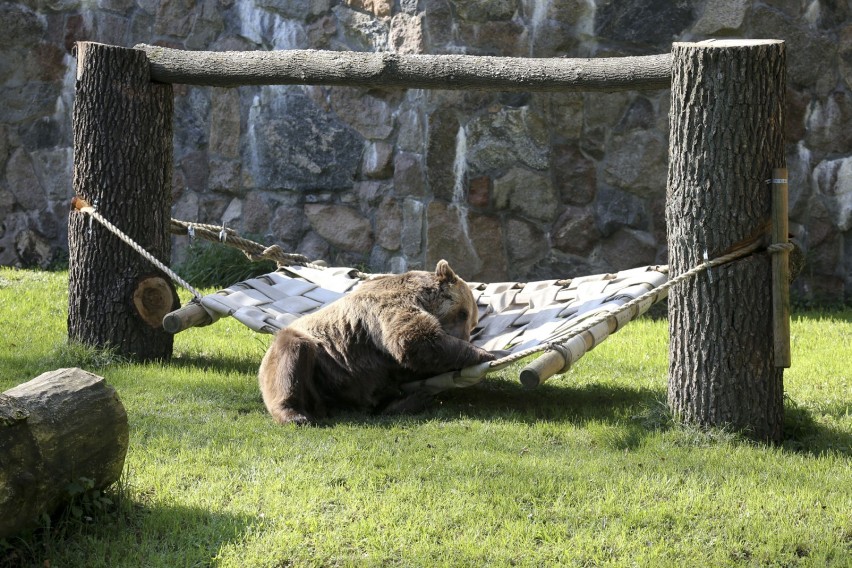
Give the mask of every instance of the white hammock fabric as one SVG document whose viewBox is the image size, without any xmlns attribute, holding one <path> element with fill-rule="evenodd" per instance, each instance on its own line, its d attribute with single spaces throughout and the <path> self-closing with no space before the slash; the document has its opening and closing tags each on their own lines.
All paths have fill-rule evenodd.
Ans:
<svg viewBox="0 0 852 568">
<path fill-rule="evenodd" d="M 478 382 L 489 372 L 501 369 L 522 358 L 564 342 L 597 322 L 598 329 L 579 342 L 579 352 L 571 353 L 573 362 L 626 322 L 642 313 L 655 302 L 666 297 L 667 266 L 649 266 L 612 273 L 578 277 L 572 279 L 529 282 L 469 283 L 479 309 L 479 324 L 472 334 L 472 342 L 482 348 L 500 354 L 500 359 L 403 386 L 409 390 L 424 388 L 435 393 L 452 388 L 469 386 Z M 229 315 L 257 332 L 274 333 L 306 314 L 320 309 L 358 287 L 363 280 L 356 277 L 357 271 L 347 267 L 317 268 L 292 265 L 261 276 L 243 281 L 200 299 L 200 304 L 213 320 Z M 637 309 L 626 311 L 618 309 L 642 296 L 646 297 Z M 659 288 L 659 294 L 649 294 Z"/>
<path fill-rule="evenodd" d="M 513 353 L 558 340 L 587 318 L 611 311 L 667 282 L 665 267 L 649 266 L 614 273 L 585 276 L 567 280 L 551 280 L 526 283 L 469 283 L 479 309 L 479 324 L 472 334 L 472 343 L 487 350 Z M 201 304 L 214 320 L 230 315 L 253 330 L 264 333 L 275 333 L 303 315 L 316 311 L 355 289 L 363 281 L 353 276 L 356 272 L 353 268 L 337 267 L 320 270 L 301 266 L 292 266 L 238 283 L 200 299 Z"/>
</svg>

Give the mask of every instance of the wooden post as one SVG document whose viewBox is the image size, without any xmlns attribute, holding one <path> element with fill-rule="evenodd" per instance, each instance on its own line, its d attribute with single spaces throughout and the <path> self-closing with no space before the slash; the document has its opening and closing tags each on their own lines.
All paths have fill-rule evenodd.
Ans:
<svg viewBox="0 0 852 568">
<path fill-rule="evenodd" d="M 142 51 L 80 41 L 77 45 L 77 79 L 73 121 L 75 162 L 73 185 L 77 195 L 161 261 L 169 263 L 171 245 L 169 229 L 171 203 L 173 98 L 171 85 L 154 83 L 150 80 L 148 60 Z M 119 354 L 141 360 L 170 358 L 174 337 L 162 329 L 162 316 L 180 305 L 171 280 L 115 236 L 83 214 L 73 210 L 69 215 L 69 298 L 68 339 L 99 347 L 115 347 Z"/>
<path fill-rule="evenodd" d="M 774 354 L 776 367 L 787 368 L 791 367 L 790 322 L 790 306 L 789 287 L 790 279 L 789 258 L 788 239 L 789 234 L 788 223 L 788 184 L 787 180 L 788 172 L 786 168 L 775 168 L 772 174 L 772 234 L 771 238 L 772 244 L 778 248 L 772 251 L 773 319 Z"/>
<path fill-rule="evenodd" d="M 785 48 L 783 41 L 769 40 L 674 43 L 670 119 L 670 153 L 666 213 L 670 270 L 673 278 L 708 258 L 713 258 L 743 243 L 765 236 L 771 213 L 770 179 L 774 168 L 784 164 Z M 696 425 L 732 427 L 762 441 L 780 441 L 783 423 L 783 372 L 774 365 L 771 262 L 768 254 L 755 254 L 702 274 L 671 289 L 669 296 L 669 320 L 670 336 L 668 401 L 675 415 Z"/>
</svg>

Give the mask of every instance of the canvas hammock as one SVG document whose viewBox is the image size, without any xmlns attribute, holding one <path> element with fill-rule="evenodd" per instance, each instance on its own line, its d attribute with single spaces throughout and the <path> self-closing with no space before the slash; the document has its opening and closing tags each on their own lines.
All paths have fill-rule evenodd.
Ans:
<svg viewBox="0 0 852 568">
<path fill-rule="evenodd" d="M 667 267 L 649 266 L 619 272 L 566 279 L 529 282 L 469 283 L 479 310 L 479 323 L 472 335 L 472 343 L 484 349 L 501 355 L 496 360 L 403 385 L 406 390 L 425 388 L 432 392 L 476 384 L 487 374 L 535 353 L 551 350 L 558 356 L 555 372 L 563 371 L 585 353 L 667 295 Z M 186 313 L 203 309 L 210 318 L 191 317 L 207 324 L 229 315 L 257 332 L 274 333 L 306 314 L 316 311 L 355 289 L 369 277 L 350 268 L 340 267 L 328 268 L 293 264 L 264 275 L 237 283 L 223 290 L 198 298 L 187 306 L 166 316 L 166 328 L 177 331 L 185 328 Z M 520 379 L 528 386 L 535 386 L 548 377 L 526 368 Z"/>
<path fill-rule="evenodd" d="M 520 372 L 520 380 L 527 387 L 537 386 L 554 374 L 563 372 L 610 335 L 666 297 L 671 287 L 699 273 L 750 254 L 762 246 L 759 240 L 719 257 L 708 260 L 671 279 L 666 266 L 649 266 L 607 274 L 531 282 L 469 283 L 480 312 L 479 324 L 472 334 L 472 342 L 482 348 L 500 354 L 499 359 L 402 385 L 406 391 L 424 389 L 432 393 L 477 384 L 487 374 L 535 354 L 543 353 Z M 350 268 L 330 268 L 310 262 L 301 255 L 285 253 L 277 246 L 267 247 L 240 237 L 226 228 L 171 219 L 171 232 L 222 242 L 243 250 L 249 257 L 275 260 L 279 267 L 277 271 L 241 282 L 212 294 L 203 296 L 84 201 L 77 198 L 72 202 L 75 209 L 92 217 L 195 296 L 192 302 L 164 317 L 164 330 L 176 333 L 193 326 L 206 325 L 224 316 L 231 316 L 257 332 L 274 333 L 306 314 L 318 310 L 341 297 L 372 276 Z"/>
</svg>

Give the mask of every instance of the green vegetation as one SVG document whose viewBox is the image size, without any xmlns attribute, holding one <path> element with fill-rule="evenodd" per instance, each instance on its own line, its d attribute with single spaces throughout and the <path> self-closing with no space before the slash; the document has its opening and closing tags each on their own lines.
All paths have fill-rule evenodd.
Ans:
<svg viewBox="0 0 852 568">
<path fill-rule="evenodd" d="M 176 272 L 185 280 L 195 287 L 202 288 L 206 287 L 220 289 L 249 278 L 276 270 L 276 263 L 268 260 L 252 261 L 240 250 L 203 241 L 198 241 L 190 245 L 184 261 L 175 267 Z M 248 235 L 244 238 L 261 240 L 254 235 Z"/>
<path fill-rule="evenodd" d="M 794 367 L 786 373 L 788 437 L 780 447 L 767 447 L 723 431 L 706 432 L 674 424 L 665 407 L 667 332 L 665 321 L 637 320 L 588 355 L 569 373 L 532 392 L 520 389 L 515 368 L 474 387 L 445 395 L 435 410 L 407 418 L 348 416 L 319 427 L 278 427 L 266 415 L 255 381 L 256 368 L 269 340 L 230 320 L 179 334 L 171 363 L 136 365 L 104 352 L 65 344 L 66 274 L 0 269 L 0 315 L 4 332 L 0 341 L 0 391 L 60 366 L 82 366 L 105 377 L 118 390 L 130 416 L 131 438 L 124 479 L 105 495 L 82 494 L 75 509 L 64 512 L 35 534 L 0 542 L 0 564 L 51 566 L 744 566 L 851 566 L 852 554 L 852 311 L 797 313 L 792 326 Z"/>
</svg>

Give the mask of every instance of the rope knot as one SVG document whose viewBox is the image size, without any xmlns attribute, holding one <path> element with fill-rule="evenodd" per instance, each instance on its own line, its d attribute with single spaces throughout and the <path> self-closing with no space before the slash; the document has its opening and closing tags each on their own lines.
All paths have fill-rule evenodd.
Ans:
<svg viewBox="0 0 852 568">
<path fill-rule="evenodd" d="M 774 254 L 786 251 L 792 251 L 797 247 L 792 243 L 789 242 L 785 243 L 777 243 L 771 244 L 767 246 L 767 251 Z"/>
</svg>

